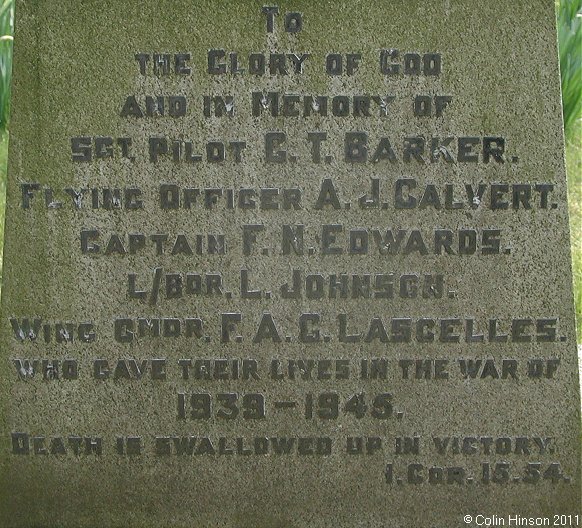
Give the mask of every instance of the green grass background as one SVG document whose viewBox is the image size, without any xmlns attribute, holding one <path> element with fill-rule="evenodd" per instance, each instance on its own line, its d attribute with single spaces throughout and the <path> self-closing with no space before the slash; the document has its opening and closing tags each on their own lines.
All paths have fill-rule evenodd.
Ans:
<svg viewBox="0 0 582 528">
<path fill-rule="evenodd" d="M 566 144 L 566 166 L 568 178 L 569 202 L 574 291 L 577 321 L 577 331 L 578 343 L 582 343 L 582 0 L 557 0 L 556 4 L 562 92 L 562 101 L 564 120 Z"/>
<path fill-rule="evenodd" d="M 582 0 L 556 0 L 556 12 L 558 20 L 558 38 L 559 42 L 566 144 L 566 164 L 568 177 L 574 288 L 576 308 L 578 342 L 582 344 Z M 12 44 L 14 0 L 0 0 L 0 246 L 3 242 L 6 180 L 6 167 L 8 144 L 10 89 L 12 58 Z M 2 277 L 2 261 L 0 252 L 0 286 Z"/>
</svg>

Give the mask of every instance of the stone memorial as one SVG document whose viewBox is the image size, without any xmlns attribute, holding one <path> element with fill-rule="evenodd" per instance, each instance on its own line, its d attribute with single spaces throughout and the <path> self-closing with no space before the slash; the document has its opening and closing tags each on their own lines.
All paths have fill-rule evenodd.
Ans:
<svg viewBox="0 0 582 528">
<path fill-rule="evenodd" d="M 309 2 L 102 0 L 19 0 L 16 7 L 14 92 L 10 146 L 1 329 L 0 526 L 9 527 L 363 528 L 497 526 L 580 526 L 580 411 L 554 9 L 553 0 L 379 0 Z"/>
</svg>

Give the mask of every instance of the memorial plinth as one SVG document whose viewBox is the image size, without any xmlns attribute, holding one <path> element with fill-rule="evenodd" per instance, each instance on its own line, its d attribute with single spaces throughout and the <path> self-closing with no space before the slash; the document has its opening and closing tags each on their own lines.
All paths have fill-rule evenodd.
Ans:
<svg viewBox="0 0 582 528">
<path fill-rule="evenodd" d="M 580 409 L 553 1 L 409 1 L 259 2 L 49 1 L 17 1 L 13 92 L 1 320 L 0 519 L 5 527 L 222 527 L 226 528 L 447 527 L 473 525 L 480 519 L 527 519 L 580 514 Z"/>
</svg>

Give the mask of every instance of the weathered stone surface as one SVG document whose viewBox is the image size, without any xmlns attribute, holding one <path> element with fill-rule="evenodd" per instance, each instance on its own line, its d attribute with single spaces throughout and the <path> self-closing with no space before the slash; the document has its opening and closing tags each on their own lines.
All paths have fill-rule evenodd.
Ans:
<svg viewBox="0 0 582 528">
<path fill-rule="evenodd" d="M 389 1 L 279 2 L 277 14 L 263 13 L 263 2 L 56 1 L 18 2 L 1 331 L 2 338 L 0 463 L 2 527 L 164 526 L 245 528 L 306 527 L 452 527 L 517 516 L 529 518 L 580 513 L 580 415 L 553 1 Z"/>
</svg>

